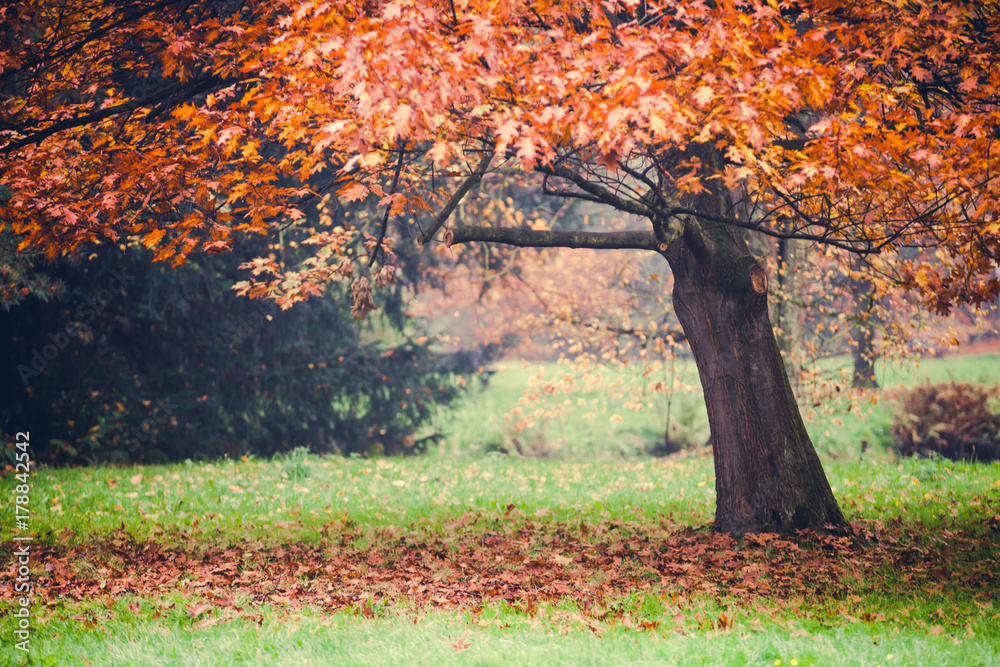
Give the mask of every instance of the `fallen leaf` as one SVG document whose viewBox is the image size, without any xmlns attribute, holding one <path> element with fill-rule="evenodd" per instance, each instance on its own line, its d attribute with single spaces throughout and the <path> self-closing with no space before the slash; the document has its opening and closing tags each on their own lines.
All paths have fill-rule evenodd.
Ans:
<svg viewBox="0 0 1000 667">
<path fill-rule="evenodd" d="M 195 623 L 194 627 L 198 629 L 206 629 L 211 627 L 223 621 L 224 619 L 220 617 L 210 616 L 206 616 Z"/>
<path fill-rule="evenodd" d="M 185 611 L 193 618 L 197 618 L 204 613 L 212 608 L 211 603 L 203 602 L 192 605 L 186 606 Z"/>
<path fill-rule="evenodd" d="M 466 631 L 457 641 L 453 643 L 449 642 L 449 645 L 457 651 L 465 650 L 471 647 L 471 642 L 466 641 L 469 635 L 469 631 Z"/>
</svg>

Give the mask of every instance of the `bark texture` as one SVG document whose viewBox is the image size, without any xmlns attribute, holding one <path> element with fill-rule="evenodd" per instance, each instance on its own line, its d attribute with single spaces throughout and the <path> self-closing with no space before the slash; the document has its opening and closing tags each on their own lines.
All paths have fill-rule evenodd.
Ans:
<svg viewBox="0 0 1000 667">
<path fill-rule="evenodd" d="M 703 387 L 711 429 L 716 476 L 717 504 L 715 530 L 737 534 L 769 529 L 786 530 L 844 524 L 844 520 L 803 423 L 768 316 L 766 275 L 739 235 L 725 228 L 692 225 L 682 238 L 672 242 L 665 253 L 674 274 L 673 304 L 693 351 Z"/>
</svg>

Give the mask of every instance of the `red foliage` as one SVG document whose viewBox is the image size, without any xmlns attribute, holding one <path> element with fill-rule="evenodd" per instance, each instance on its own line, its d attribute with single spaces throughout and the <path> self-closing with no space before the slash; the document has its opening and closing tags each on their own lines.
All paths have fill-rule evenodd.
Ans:
<svg viewBox="0 0 1000 667">
<path fill-rule="evenodd" d="M 19 240 L 19 248 L 54 256 L 104 240 L 153 246 L 159 259 L 181 262 L 197 250 L 216 251 L 230 246 L 234 232 L 267 232 L 299 221 L 321 193 L 334 192 L 345 202 L 369 201 L 388 210 L 372 239 L 382 239 L 390 217 L 426 242 L 436 236 L 459 198 L 491 168 L 515 165 L 547 175 L 554 194 L 595 198 L 652 221 L 660 243 L 699 223 L 678 202 L 722 179 L 733 192 L 735 207 L 715 222 L 789 235 L 878 257 L 877 271 L 917 292 L 942 313 L 958 303 L 982 303 L 1000 292 L 994 270 L 1000 251 L 999 67 L 995 55 L 1000 19 L 990 4 L 811 0 L 784 7 L 757 1 L 596 6 L 578 2 L 457 0 L 453 3 L 257 0 L 231 7 L 208 1 L 96 3 L 79 0 L 31 0 L 2 9 L 0 140 L 1 216 Z M 337 252 L 328 250 L 287 277 L 283 269 L 254 277 L 265 287 L 252 293 L 282 296 L 289 303 L 309 297 L 324 281 L 345 279 Z M 656 248 L 635 235 L 586 242 Z M 712 145 L 720 159 L 707 165 L 689 151 Z M 915 245 L 938 249 L 931 258 L 899 252 Z M 544 237 L 520 231 L 512 237 L 537 245 Z M 317 232 L 318 249 L 331 247 Z"/>
<path fill-rule="evenodd" d="M 1000 458 L 1000 407 L 996 404 L 1000 396 L 1000 388 L 953 382 L 937 385 L 927 384 L 900 392 L 896 400 L 896 418 L 891 430 L 897 447 L 903 456 L 938 454 L 952 460 L 969 460 L 990 461 Z"/>
</svg>

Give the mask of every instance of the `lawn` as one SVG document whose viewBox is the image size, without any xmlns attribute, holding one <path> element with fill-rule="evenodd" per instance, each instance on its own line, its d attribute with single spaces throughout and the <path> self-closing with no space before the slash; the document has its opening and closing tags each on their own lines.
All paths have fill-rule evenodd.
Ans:
<svg viewBox="0 0 1000 667">
<path fill-rule="evenodd" d="M 157 466 L 35 470 L 30 495 L 31 653 L 16 650 L 16 563 L 9 566 L 0 598 L 0 663 L 68 665 L 437 665 L 666 664 L 747 665 L 1000 665 L 1000 465 L 897 459 L 886 449 L 886 401 L 873 403 L 871 415 L 832 414 L 810 425 L 838 500 L 852 525 L 847 534 L 748 535 L 738 540 L 707 531 L 714 509 L 714 467 L 705 447 L 658 459 L 642 454 L 663 434 L 662 414 L 654 408 L 627 412 L 620 407 L 635 394 L 606 395 L 608 381 L 580 386 L 555 398 L 600 414 L 584 420 L 577 411 L 552 414 L 552 405 L 531 396 L 559 368 L 513 365 L 440 421 L 441 450 L 409 459 L 318 457 L 299 450 L 282 457 Z M 919 371 L 936 379 L 1000 378 L 1000 357 L 988 357 L 926 361 Z M 7 472 L 1 519 L 9 536 L 17 481 Z M 912 373 L 888 369 L 883 384 L 916 382 Z M 513 438 L 545 458 L 511 455 Z M 534 424 L 517 431 L 511 423 L 540 408 Z M 15 543 L 7 541 L 3 562 L 13 564 Z M 860 438 L 870 438 L 871 448 L 861 457 Z"/>
<path fill-rule="evenodd" d="M 612 366 L 583 370 L 571 364 L 509 362 L 498 364 L 485 389 L 473 381 L 470 398 L 441 422 L 439 430 L 445 437 L 443 449 L 448 458 L 491 451 L 518 452 L 556 459 L 615 459 L 646 456 L 661 447 L 668 422 L 672 439 L 697 445 L 707 442 L 710 430 L 694 362 L 681 359 L 672 364 L 662 364 L 645 373 L 641 366 L 621 370 Z M 803 406 L 803 412 L 817 451 L 829 458 L 853 458 L 860 454 L 862 440 L 870 443 L 876 456 L 887 449 L 894 391 L 917 383 L 954 381 L 991 384 L 1000 383 L 1000 353 L 971 356 L 953 356 L 896 364 L 879 362 L 876 374 L 882 390 L 856 397 L 856 410 L 845 411 L 846 401 Z M 822 367 L 835 374 L 842 365 L 849 368 L 850 358 L 840 357 L 823 361 Z M 677 390 L 669 393 L 655 391 L 656 382 Z M 530 426 L 518 429 L 518 422 L 529 417 Z"/>
</svg>

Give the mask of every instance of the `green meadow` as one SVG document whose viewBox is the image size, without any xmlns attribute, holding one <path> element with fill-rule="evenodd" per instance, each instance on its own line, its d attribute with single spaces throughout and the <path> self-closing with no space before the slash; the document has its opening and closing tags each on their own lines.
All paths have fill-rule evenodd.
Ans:
<svg viewBox="0 0 1000 667">
<path fill-rule="evenodd" d="M 15 542 L 4 541 L 7 575 L 0 599 L 0 664 L 85 665 L 602 665 L 999 665 L 1000 652 L 1000 465 L 897 458 L 888 446 L 891 405 L 888 388 L 856 413 L 834 408 L 808 423 L 832 485 L 852 528 L 845 534 L 749 535 L 737 539 L 711 533 L 715 478 L 699 394 L 689 390 L 668 395 L 648 390 L 653 382 L 697 384 L 691 368 L 659 369 L 656 378 L 607 370 L 600 381 L 568 380 L 559 365 L 510 363 L 437 420 L 438 445 L 424 456 L 408 458 L 343 458 L 296 450 L 272 460 L 244 459 L 170 465 L 33 470 L 30 493 L 30 579 L 36 592 L 30 607 L 30 653 L 16 649 Z M 918 368 L 882 368 L 882 387 L 948 380 L 997 382 L 1000 355 L 925 360 Z M 663 441 L 669 399 L 672 433 L 697 445 L 669 456 L 650 456 Z M 7 471 L 0 520 L 11 535 L 17 480 Z"/>
</svg>

